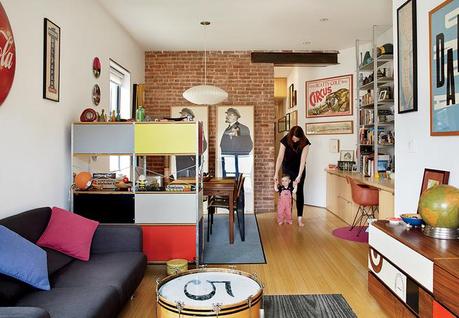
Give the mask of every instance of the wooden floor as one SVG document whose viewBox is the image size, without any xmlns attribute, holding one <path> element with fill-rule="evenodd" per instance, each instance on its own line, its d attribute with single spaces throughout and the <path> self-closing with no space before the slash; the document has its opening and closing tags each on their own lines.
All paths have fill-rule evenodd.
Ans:
<svg viewBox="0 0 459 318">
<path fill-rule="evenodd" d="M 312 207 L 305 207 L 304 215 L 305 227 L 300 228 L 296 225 L 277 225 L 274 213 L 257 214 L 264 249 L 268 264 L 246 265 L 236 265 L 237 269 L 257 274 L 264 285 L 264 294 L 316 294 L 335 293 L 343 295 L 358 317 L 387 317 L 373 298 L 367 291 L 367 259 L 368 245 L 342 240 L 334 237 L 331 233 L 333 229 L 347 225 L 342 221 L 324 209 Z M 165 265 L 150 265 L 143 280 L 136 293 L 135 298 L 126 305 L 120 317 L 156 317 L 155 287 L 157 278 L 165 277 Z"/>
</svg>

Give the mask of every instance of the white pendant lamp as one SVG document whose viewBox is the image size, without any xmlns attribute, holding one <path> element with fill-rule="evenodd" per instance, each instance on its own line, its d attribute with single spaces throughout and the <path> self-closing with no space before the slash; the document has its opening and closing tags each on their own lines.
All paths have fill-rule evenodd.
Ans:
<svg viewBox="0 0 459 318">
<path fill-rule="evenodd" d="M 211 85 L 207 85 L 207 52 L 205 47 L 204 62 L 204 85 L 200 85 L 194 86 L 190 88 L 183 92 L 183 97 L 190 102 L 194 104 L 201 105 L 214 105 L 219 103 L 223 101 L 228 97 L 228 93 L 222 89 L 218 87 Z M 203 21 L 199 23 L 206 27 L 211 23 L 207 21 Z"/>
</svg>

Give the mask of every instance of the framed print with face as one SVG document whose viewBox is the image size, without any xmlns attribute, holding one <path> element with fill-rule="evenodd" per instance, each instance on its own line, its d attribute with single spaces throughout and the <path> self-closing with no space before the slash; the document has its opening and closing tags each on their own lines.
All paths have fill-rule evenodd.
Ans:
<svg viewBox="0 0 459 318">
<path fill-rule="evenodd" d="M 217 177 L 227 177 L 236 176 L 241 172 L 245 178 L 244 186 L 245 200 L 245 212 L 254 212 L 254 120 L 254 110 L 253 106 L 218 106 L 216 117 L 216 148 L 215 169 Z"/>
<path fill-rule="evenodd" d="M 340 116 L 350 116 L 353 112 L 353 74 L 308 81 L 305 84 L 306 92 L 305 96 L 306 118 Z"/>
<path fill-rule="evenodd" d="M 43 98 L 58 102 L 60 97 L 60 54 L 61 32 L 58 26 L 46 18 L 44 20 L 44 55 L 43 62 L 44 60 L 43 71 Z"/>
<path fill-rule="evenodd" d="M 459 30 L 457 20 L 457 12 L 459 5 L 459 0 L 447 0 L 429 12 L 429 27 L 430 34 L 429 38 L 430 64 L 430 131 L 431 136 L 454 135 L 459 135 L 459 99 L 457 94 L 459 87 L 459 78 L 457 74 L 458 55 L 457 46 L 459 35 Z"/>
<path fill-rule="evenodd" d="M 426 190 L 434 186 L 442 184 L 448 184 L 450 171 L 447 171 L 437 170 L 425 168 L 424 172 L 421 189 L 421 194 Z"/>
<path fill-rule="evenodd" d="M 209 138 L 208 131 L 208 106 L 199 106 L 195 105 L 191 106 L 186 106 L 172 106 L 170 109 L 170 117 L 175 118 L 183 117 L 191 121 L 201 121 L 203 124 L 204 139 L 203 137 L 203 154 L 202 158 L 203 162 L 203 172 L 209 172 L 208 165 L 209 159 L 208 142 Z M 177 178 L 184 177 L 195 177 L 196 173 L 196 161 L 195 156 L 171 156 L 171 171 Z"/>
<path fill-rule="evenodd" d="M 417 111 L 418 106 L 417 103 L 417 35 L 416 28 L 417 24 L 416 15 L 416 0 L 407 0 L 397 11 L 398 65 L 398 113 L 403 113 Z"/>
<path fill-rule="evenodd" d="M 354 151 L 352 150 L 341 150 L 340 153 L 340 161 L 354 161 Z"/>
</svg>

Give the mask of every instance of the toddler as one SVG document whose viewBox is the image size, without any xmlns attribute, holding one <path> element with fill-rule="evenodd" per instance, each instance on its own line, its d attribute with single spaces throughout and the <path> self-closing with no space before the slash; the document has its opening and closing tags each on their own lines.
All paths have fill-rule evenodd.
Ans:
<svg viewBox="0 0 459 318">
<path fill-rule="evenodd" d="M 281 184 L 275 184 L 274 187 L 275 191 L 279 192 L 278 205 L 278 209 L 277 220 L 279 225 L 282 225 L 284 222 L 288 224 L 292 224 L 292 200 L 293 194 L 296 194 L 297 189 L 296 184 L 293 188 L 292 186 L 290 177 L 288 175 L 284 175 L 281 180 Z"/>
</svg>

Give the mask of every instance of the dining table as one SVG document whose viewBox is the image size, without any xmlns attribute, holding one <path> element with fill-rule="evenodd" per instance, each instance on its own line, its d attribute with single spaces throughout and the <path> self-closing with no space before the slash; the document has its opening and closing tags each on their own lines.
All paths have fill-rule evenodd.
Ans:
<svg viewBox="0 0 459 318">
<path fill-rule="evenodd" d="M 234 243 L 234 194 L 236 186 L 237 179 L 229 177 L 210 177 L 204 179 L 203 184 L 203 194 L 209 197 L 212 196 L 224 196 L 228 197 L 229 207 L 229 212 L 228 216 L 229 220 L 229 243 L 232 244 Z"/>
</svg>

